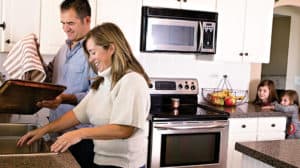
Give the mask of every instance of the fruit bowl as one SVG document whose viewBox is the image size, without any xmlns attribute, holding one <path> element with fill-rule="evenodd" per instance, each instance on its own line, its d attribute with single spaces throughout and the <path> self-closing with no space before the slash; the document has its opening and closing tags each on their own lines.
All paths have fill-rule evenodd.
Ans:
<svg viewBox="0 0 300 168">
<path fill-rule="evenodd" d="M 248 91 L 246 90 L 227 89 L 218 88 L 202 88 L 202 95 L 205 100 L 206 101 L 211 104 L 215 105 L 224 106 L 234 106 L 239 105 L 246 102 L 247 101 Z"/>
</svg>

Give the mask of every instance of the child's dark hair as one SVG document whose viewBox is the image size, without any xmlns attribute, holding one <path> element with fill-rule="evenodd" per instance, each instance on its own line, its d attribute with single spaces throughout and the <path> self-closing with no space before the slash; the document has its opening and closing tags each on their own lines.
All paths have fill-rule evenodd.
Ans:
<svg viewBox="0 0 300 168">
<path fill-rule="evenodd" d="M 258 96 L 258 91 L 260 87 L 266 86 L 268 87 L 270 91 L 268 99 L 268 103 L 269 101 L 270 103 L 276 101 L 278 101 L 278 97 L 275 86 L 274 82 L 271 80 L 262 80 L 257 87 L 257 88 L 256 92 L 257 91 L 255 100 L 252 102 L 257 105 L 262 105 L 264 104 L 260 98 Z"/>
</svg>

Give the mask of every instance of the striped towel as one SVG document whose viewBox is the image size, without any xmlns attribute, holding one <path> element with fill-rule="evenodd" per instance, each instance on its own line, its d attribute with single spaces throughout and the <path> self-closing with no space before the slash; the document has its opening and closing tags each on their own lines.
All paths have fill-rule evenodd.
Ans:
<svg viewBox="0 0 300 168">
<path fill-rule="evenodd" d="M 39 53 L 37 45 L 36 38 L 35 34 L 29 34 L 15 44 L 8 54 L 5 61 L 4 60 L 3 66 L 7 73 L 7 78 L 10 79 L 17 79 L 28 80 L 33 81 L 42 82 L 46 79 L 46 74 L 43 65 L 43 61 Z"/>
</svg>

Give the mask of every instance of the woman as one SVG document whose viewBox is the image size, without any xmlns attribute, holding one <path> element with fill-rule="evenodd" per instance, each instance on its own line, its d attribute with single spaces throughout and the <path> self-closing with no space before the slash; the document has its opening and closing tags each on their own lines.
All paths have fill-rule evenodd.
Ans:
<svg viewBox="0 0 300 168">
<path fill-rule="evenodd" d="M 93 139 L 95 155 L 94 159 L 95 167 L 100 168 L 104 166 L 115 167 L 139 168 L 144 166 L 146 162 L 147 144 L 147 122 L 146 118 L 148 114 L 150 106 L 150 97 L 148 89 L 149 78 L 141 66 L 133 55 L 128 43 L 120 29 L 115 25 L 111 23 L 105 23 L 94 28 L 88 33 L 84 42 L 84 48 L 89 56 L 89 61 L 95 68 L 98 72 L 99 76 L 92 85 L 92 88 L 84 99 L 72 110 L 67 113 L 57 120 L 45 126 L 33 131 L 29 132 L 18 141 L 19 147 L 25 143 L 30 144 L 34 141 L 42 137 L 45 133 L 60 131 L 80 123 L 91 123 L 96 126 L 92 128 L 83 128 L 68 132 L 59 137 L 51 147 L 51 150 L 55 152 L 65 152 L 70 146 L 79 142 L 83 139 Z"/>
</svg>

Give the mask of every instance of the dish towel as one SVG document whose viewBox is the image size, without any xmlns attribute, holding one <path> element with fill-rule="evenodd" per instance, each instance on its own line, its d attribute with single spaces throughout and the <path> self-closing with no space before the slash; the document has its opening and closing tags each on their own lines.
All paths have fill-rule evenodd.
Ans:
<svg viewBox="0 0 300 168">
<path fill-rule="evenodd" d="M 22 39 L 17 42 L 12 48 L 8 54 L 5 61 L 4 60 L 3 66 L 7 73 L 7 79 L 17 79 L 34 81 L 38 82 L 42 82 L 44 81 L 46 77 L 46 73 L 43 65 L 43 61 L 39 53 L 38 46 L 35 34 L 29 34 Z"/>
</svg>

